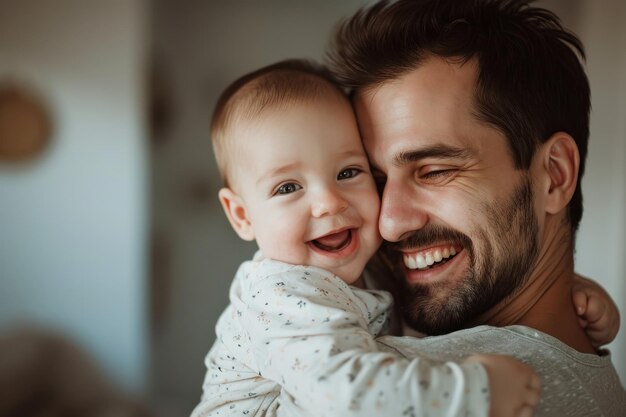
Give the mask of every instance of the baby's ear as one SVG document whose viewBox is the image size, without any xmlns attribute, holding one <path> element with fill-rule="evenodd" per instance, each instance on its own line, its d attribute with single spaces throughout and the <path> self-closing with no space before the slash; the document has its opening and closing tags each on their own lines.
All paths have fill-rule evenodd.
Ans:
<svg viewBox="0 0 626 417">
<path fill-rule="evenodd" d="M 220 202 L 230 223 L 235 231 L 243 240 L 250 241 L 255 240 L 254 232 L 243 201 L 239 195 L 238 195 L 229 188 L 221 188 L 218 194 Z"/>
</svg>

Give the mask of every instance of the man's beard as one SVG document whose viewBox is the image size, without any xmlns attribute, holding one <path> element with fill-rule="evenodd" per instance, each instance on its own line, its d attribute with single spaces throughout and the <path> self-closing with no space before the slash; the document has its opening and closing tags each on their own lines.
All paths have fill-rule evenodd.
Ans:
<svg viewBox="0 0 626 417">
<path fill-rule="evenodd" d="M 533 198 L 530 178 L 524 177 L 521 184 L 513 192 L 511 198 L 498 204 L 483 204 L 482 211 L 488 219 L 489 230 L 479 229 L 475 231 L 478 246 L 482 250 L 478 255 L 473 241 L 466 235 L 455 230 L 429 224 L 401 242 L 386 245 L 385 252 L 396 259 L 399 249 L 408 249 L 446 242 L 451 242 L 461 245 L 468 254 L 469 264 L 464 277 L 459 281 L 449 282 L 445 281 L 428 284 L 409 284 L 403 274 L 399 273 L 397 299 L 406 323 L 420 332 L 432 335 L 445 334 L 462 328 L 501 301 L 514 294 L 526 283 L 537 257 L 537 219 L 533 209 Z M 403 262 L 400 258 L 391 262 Z"/>
</svg>

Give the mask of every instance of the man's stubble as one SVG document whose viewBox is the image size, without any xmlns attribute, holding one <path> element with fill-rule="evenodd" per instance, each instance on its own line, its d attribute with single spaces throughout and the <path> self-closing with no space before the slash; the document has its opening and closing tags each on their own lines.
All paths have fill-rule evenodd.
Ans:
<svg viewBox="0 0 626 417">
<path fill-rule="evenodd" d="M 401 242 L 386 245 L 385 252 L 391 253 L 400 248 L 405 249 L 448 241 L 458 242 L 468 252 L 469 264 L 462 279 L 454 282 L 443 281 L 430 284 L 409 284 L 401 273 L 398 278 L 398 291 L 396 295 L 404 319 L 408 325 L 420 332 L 431 335 L 445 334 L 465 327 L 479 316 L 506 298 L 515 295 L 527 281 L 537 257 L 537 220 L 533 207 L 532 183 L 526 175 L 505 202 L 485 203 L 481 206 L 481 212 L 472 214 L 486 216 L 489 229 L 476 228 L 474 241 L 466 235 L 453 229 L 431 225 L 414 232 L 406 239 Z"/>
</svg>

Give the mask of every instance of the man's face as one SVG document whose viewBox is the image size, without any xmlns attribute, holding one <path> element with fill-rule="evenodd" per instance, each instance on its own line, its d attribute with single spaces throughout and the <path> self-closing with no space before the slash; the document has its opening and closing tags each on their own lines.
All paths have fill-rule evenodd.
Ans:
<svg viewBox="0 0 626 417">
<path fill-rule="evenodd" d="M 420 331 L 431 334 L 440 334 L 459 329 L 513 293 L 525 283 L 537 256 L 537 220 L 533 205 L 532 181 L 528 172 L 516 170 L 504 134 L 475 118 L 473 98 L 477 72 L 476 62 L 471 61 L 463 65 L 432 58 L 410 73 L 360 94 L 356 100 L 356 108 L 365 147 L 383 190 L 379 229 L 386 242 L 385 248 L 398 264 L 403 276 L 399 302 L 408 323 Z"/>
</svg>

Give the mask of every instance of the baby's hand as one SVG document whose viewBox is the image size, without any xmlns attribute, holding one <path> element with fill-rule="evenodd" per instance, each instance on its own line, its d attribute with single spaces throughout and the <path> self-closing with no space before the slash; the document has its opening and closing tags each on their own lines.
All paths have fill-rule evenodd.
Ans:
<svg viewBox="0 0 626 417">
<path fill-rule="evenodd" d="M 534 410 L 539 403 L 541 387 L 541 382 L 539 377 L 532 368 L 509 356 L 476 354 L 467 358 L 465 362 L 478 362 L 484 366 L 488 374 L 490 387 L 490 417 L 532 417 Z"/>
<path fill-rule="evenodd" d="M 585 330 L 593 346 L 597 348 L 614 340 L 619 329 L 620 323 L 620 315 L 617 306 L 605 290 L 598 284 L 590 280 L 577 275 L 575 278 L 572 295 L 575 309 L 579 317 L 579 323 Z"/>
</svg>

